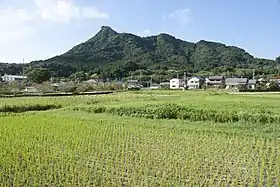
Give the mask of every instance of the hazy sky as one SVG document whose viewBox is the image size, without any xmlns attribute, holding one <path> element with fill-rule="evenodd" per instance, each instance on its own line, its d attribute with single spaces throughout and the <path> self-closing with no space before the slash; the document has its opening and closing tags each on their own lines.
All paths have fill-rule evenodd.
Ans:
<svg viewBox="0 0 280 187">
<path fill-rule="evenodd" d="M 119 32 L 131 32 L 143 36 L 152 35 L 164 32 L 171 34 L 182 39 L 194 42 L 201 40 L 208 40 L 222 42 L 228 45 L 235 45 L 243 48 L 256 57 L 269 58 L 274 59 L 280 55 L 280 2 L 276 0 L 166 0 L 46 0 L 0 0 L 0 62 L 13 62 L 20 63 L 24 57 L 26 62 L 44 59 L 60 54 L 95 35 L 99 30 L 102 25 L 107 25 Z"/>
</svg>

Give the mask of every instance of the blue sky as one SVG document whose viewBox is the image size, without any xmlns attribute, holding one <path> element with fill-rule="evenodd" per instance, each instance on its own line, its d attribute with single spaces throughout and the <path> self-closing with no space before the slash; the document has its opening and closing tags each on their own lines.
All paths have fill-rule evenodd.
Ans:
<svg viewBox="0 0 280 187">
<path fill-rule="evenodd" d="M 257 57 L 274 59 L 280 55 L 280 37 L 279 33 L 280 27 L 280 4 L 279 0 L 195 0 L 168 0 L 164 1 L 160 0 L 107 0 L 0 0 L 0 62 L 11 62 L 20 63 L 24 57 L 26 62 L 36 60 L 45 59 L 62 53 L 95 35 L 99 30 L 102 25 L 107 25 L 119 32 L 129 32 L 143 36 L 152 35 L 164 32 L 174 35 L 175 37 L 194 42 L 201 40 L 206 40 L 222 42 L 228 45 L 235 45 L 240 47 Z"/>
</svg>

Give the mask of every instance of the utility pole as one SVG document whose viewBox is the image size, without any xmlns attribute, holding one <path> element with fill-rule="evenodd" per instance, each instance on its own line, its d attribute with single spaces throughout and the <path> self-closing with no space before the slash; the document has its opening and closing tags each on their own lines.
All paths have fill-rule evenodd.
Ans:
<svg viewBox="0 0 280 187">
<path fill-rule="evenodd" d="M 140 81 L 139 81 L 141 84 L 142 74 L 142 70 L 140 70 Z"/>
<path fill-rule="evenodd" d="M 186 87 L 187 82 L 185 81 L 187 81 L 186 76 L 186 72 L 184 72 L 184 90 Z"/>
<path fill-rule="evenodd" d="M 21 82 L 20 80 L 21 84 L 21 89 L 23 87 L 24 83 L 24 74 L 25 76 L 24 71 L 24 67 L 25 61 L 23 60 L 25 60 L 23 57 L 22 62 L 23 63 L 22 70 L 22 77 L 23 75 Z M 20 91 L 21 91 L 21 90 L 20 89 Z"/>
<path fill-rule="evenodd" d="M 24 62 L 25 64 L 24 59 L 23 57 L 22 62 L 23 63 L 22 70 L 22 76 L 24 76 Z"/>
<path fill-rule="evenodd" d="M 179 76 L 177 71 L 177 79 L 179 79 Z"/>
<path fill-rule="evenodd" d="M 276 61 L 277 65 L 278 74 L 279 76 L 279 63 L 277 62 Z"/>
<path fill-rule="evenodd" d="M 253 80 L 255 80 L 255 69 L 253 69 Z"/>
</svg>

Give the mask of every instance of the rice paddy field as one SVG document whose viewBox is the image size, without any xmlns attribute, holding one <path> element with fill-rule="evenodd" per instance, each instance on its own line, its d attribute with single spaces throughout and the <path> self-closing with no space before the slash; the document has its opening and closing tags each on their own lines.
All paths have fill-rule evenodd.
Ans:
<svg viewBox="0 0 280 187">
<path fill-rule="evenodd" d="M 15 98 L 0 98 L 0 186 L 142 186 L 269 186 L 280 187 L 280 94 L 231 95 L 223 92 L 187 91 L 140 91 L 118 93 L 107 95 L 90 96 Z"/>
</svg>

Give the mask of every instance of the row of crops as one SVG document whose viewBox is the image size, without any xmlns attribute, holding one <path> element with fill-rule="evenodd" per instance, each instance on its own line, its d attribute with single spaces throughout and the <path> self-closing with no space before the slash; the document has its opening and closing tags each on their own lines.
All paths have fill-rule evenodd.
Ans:
<svg viewBox="0 0 280 187">
<path fill-rule="evenodd" d="M 56 109 L 61 108 L 61 105 L 49 104 L 35 104 L 33 105 L 20 105 L 22 106 L 16 105 L 5 105 L 1 107 L 0 108 L 0 113 L 20 113 L 30 111 L 42 111 Z"/>
<path fill-rule="evenodd" d="M 268 123 L 280 123 L 280 116 L 264 110 L 260 113 L 246 112 L 232 110 L 214 110 L 210 108 L 202 108 L 188 107 L 172 103 L 170 104 L 152 104 L 136 107 L 127 106 L 123 107 L 108 107 L 100 106 L 72 107 L 71 109 L 75 111 L 83 111 L 91 113 L 109 113 L 115 115 L 123 116 L 140 117 L 148 118 L 153 119 L 180 119 L 194 121 L 209 121 L 225 123 L 225 122 L 232 123 L 240 122 L 255 123 L 259 123 L 263 124 Z"/>
<path fill-rule="evenodd" d="M 169 95 L 165 92 L 143 93 L 124 93 L 102 96 L 89 96 L 62 98 L 18 98 L 0 99 L 0 186 L 169 186 L 280 186 L 280 130 L 279 126 L 280 118 L 279 96 L 234 96 L 223 94 L 201 93 L 200 92 L 175 92 Z M 44 112 L 40 110 L 50 110 Z"/>
<path fill-rule="evenodd" d="M 97 116 L 90 119 L 55 115 L 40 114 L 35 115 L 25 115 L 1 118 L 0 133 L 0 185 L 5 186 L 279 186 L 280 173 L 279 146 L 279 140 L 260 137 L 253 137 L 219 134 L 212 132 L 186 130 L 180 127 L 174 128 L 164 128 L 160 125 L 152 125 L 149 119 L 131 121 L 124 118 Z"/>
</svg>

